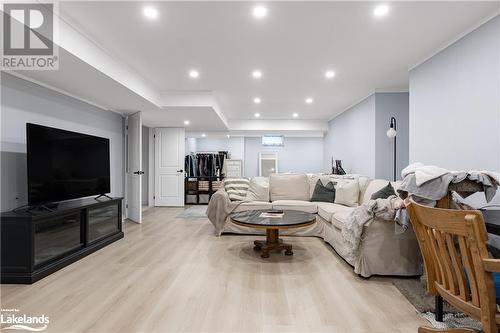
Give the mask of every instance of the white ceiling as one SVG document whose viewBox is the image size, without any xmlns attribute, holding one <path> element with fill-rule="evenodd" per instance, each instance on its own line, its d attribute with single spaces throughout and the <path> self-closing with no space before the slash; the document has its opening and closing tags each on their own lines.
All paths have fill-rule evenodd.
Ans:
<svg viewBox="0 0 500 333">
<path fill-rule="evenodd" d="M 143 125 L 151 127 L 186 127 L 191 131 L 219 131 L 227 129 L 225 125 L 220 118 L 214 111 L 212 107 L 205 107 L 201 106 L 197 107 L 165 107 L 158 109 L 148 110 L 147 112 L 143 112 Z M 184 120 L 189 120 L 189 126 L 184 125 Z"/>
<path fill-rule="evenodd" d="M 155 108 L 156 106 L 147 99 L 136 94 L 127 87 L 112 79 L 100 71 L 89 65 L 73 54 L 59 47 L 59 70 L 45 70 L 37 71 L 33 70 L 25 71 L 18 71 L 12 74 L 20 76 L 56 89 L 62 92 L 80 99 L 101 108 L 119 111 L 126 114 L 137 112 L 139 110 Z"/>
<path fill-rule="evenodd" d="M 61 16 L 118 60 L 130 66 L 161 93 L 173 91 L 212 91 L 224 115 L 229 121 L 252 119 L 255 112 L 259 112 L 262 119 L 291 119 L 293 111 L 299 113 L 299 119 L 330 119 L 374 91 L 399 91 L 407 89 L 409 68 L 498 11 L 499 2 L 449 2 L 390 2 L 390 13 L 384 18 L 374 18 L 372 12 L 377 2 L 270 2 L 265 4 L 269 12 L 266 18 L 257 20 L 250 14 L 255 2 L 147 2 L 159 10 L 159 18 L 152 22 L 142 15 L 143 2 L 60 2 Z M 157 110 L 144 117 L 154 123 L 156 115 L 167 121 L 165 114 Z M 200 71 L 199 80 L 191 80 L 187 74 L 192 67 Z M 258 81 L 251 78 L 251 71 L 258 68 L 262 70 L 263 78 Z M 324 78 L 324 70 L 332 68 L 337 76 L 329 81 Z M 304 100 L 309 95 L 316 101 L 311 105 L 305 105 Z M 263 99 L 261 105 L 255 105 L 252 101 L 257 95 Z M 207 111 L 207 127 L 211 127 L 212 116 Z"/>
</svg>

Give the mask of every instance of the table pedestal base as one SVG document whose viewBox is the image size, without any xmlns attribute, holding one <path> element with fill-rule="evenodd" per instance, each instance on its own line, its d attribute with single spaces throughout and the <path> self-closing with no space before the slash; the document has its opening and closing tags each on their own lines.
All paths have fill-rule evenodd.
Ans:
<svg viewBox="0 0 500 333">
<path fill-rule="evenodd" d="M 285 255 L 293 255 L 292 249 L 292 245 L 283 242 L 279 237 L 279 229 L 266 229 L 266 240 L 264 241 L 258 240 L 254 241 L 254 250 L 258 251 L 262 251 L 261 256 L 263 258 L 269 258 L 269 251 L 276 251 L 280 252 L 285 249 Z"/>
</svg>

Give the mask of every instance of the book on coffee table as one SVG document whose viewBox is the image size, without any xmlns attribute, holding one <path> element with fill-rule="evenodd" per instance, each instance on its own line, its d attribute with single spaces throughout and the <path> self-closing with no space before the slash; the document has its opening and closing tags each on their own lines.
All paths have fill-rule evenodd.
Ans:
<svg viewBox="0 0 500 333">
<path fill-rule="evenodd" d="M 269 212 L 262 212 L 259 217 L 264 218 L 283 218 L 284 214 L 283 212 L 279 213 Z"/>
</svg>

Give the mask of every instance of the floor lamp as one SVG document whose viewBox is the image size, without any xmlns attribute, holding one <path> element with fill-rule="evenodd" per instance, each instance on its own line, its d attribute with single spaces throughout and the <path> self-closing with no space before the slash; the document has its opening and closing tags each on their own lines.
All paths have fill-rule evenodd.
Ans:
<svg viewBox="0 0 500 333">
<path fill-rule="evenodd" d="M 387 137 L 391 139 L 394 139 L 393 152 L 393 176 L 395 182 L 396 180 L 396 140 L 397 130 L 396 123 L 396 119 L 395 117 L 391 117 L 390 122 L 390 126 L 386 133 Z"/>
</svg>

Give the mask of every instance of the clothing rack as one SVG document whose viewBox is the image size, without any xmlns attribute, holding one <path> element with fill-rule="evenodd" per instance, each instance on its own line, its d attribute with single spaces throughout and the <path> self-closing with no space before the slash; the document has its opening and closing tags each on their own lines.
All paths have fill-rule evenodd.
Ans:
<svg viewBox="0 0 500 333">
<path fill-rule="evenodd" d="M 224 176 L 224 163 L 226 159 L 230 158 L 228 151 L 222 151 L 202 152 L 198 151 L 198 152 L 189 154 L 185 156 L 185 168 L 187 177 L 213 177 L 217 176 L 219 177 Z"/>
<path fill-rule="evenodd" d="M 195 153 L 192 152 L 185 157 L 185 168 L 186 172 L 185 185 L 185 204 L 207 204 L 213 194 L 221 187 L 224 176 L 224 168 L 225 160 L 229 158 L 229 152 L 225 151 L 198 151 Z"/>
</svg>

